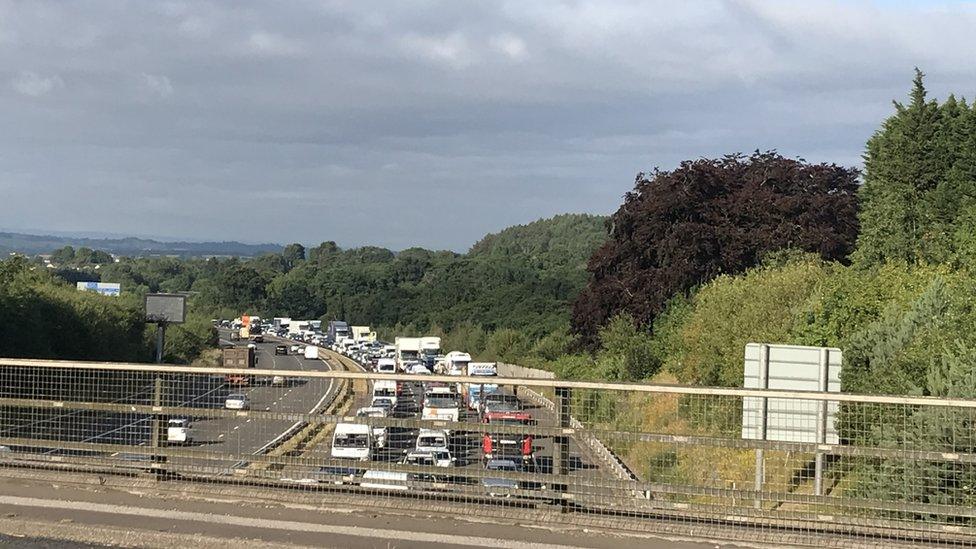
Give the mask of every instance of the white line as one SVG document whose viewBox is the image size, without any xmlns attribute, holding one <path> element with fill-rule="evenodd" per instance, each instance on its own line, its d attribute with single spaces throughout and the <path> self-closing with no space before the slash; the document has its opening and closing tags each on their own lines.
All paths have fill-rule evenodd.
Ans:
<svg viewBox="0 0 976 549">
<path fill-rule="evenodd" d="M 78 511 L 182 521 L 298 532 L 310 532 L 382 540 L 400 540 L 420 543 L 449 544 L 473 547 L 496 547 L 510 549 L 577 549 L 581 546 L 548 544 L 508 539 L 388 529 L 290 521 L 226 515 L 96 503 L 84 501 L 67 501 L 11 496 L 0 496 L 0 505 Z"/>
</svg>

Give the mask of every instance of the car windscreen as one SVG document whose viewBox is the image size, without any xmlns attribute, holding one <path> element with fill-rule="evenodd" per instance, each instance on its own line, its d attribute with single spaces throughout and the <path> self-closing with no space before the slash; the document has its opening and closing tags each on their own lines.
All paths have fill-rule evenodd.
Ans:
<svg viewBox="0 0 976 549">
<path fill-rule="evenodd" d="M 364 448 L 368 447 L 369 440 L 367 435 L 363 434 L 340 434 L 335 436 L 334 446 L 344 448 Z"/>
<path fill-rule="evenodd" d="M 423 436 L 418 439 L 417 446 L 422 447 L 443 447 L 447 445 L 447 443 L 444 437 L 438 436 Z"/>
<path fill-rule="evenodd" d="M 455 399 L 448 397 L 435 397 L 431 398 L 426 398 L 426 406 L 430 407 L 445 408 L 450 408 L 457 407 L 457 402 Z"/>
</svg>

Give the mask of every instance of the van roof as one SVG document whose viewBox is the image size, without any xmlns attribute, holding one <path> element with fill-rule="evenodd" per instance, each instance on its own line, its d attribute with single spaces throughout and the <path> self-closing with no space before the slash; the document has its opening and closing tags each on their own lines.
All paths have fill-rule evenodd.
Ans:
<svg viewBox="0 0 976 549">
<path fill-rule="evenodd" d="M 419 434 L 418 432 L 418 437 L 427 436 L 441 436 L 448 437 L 448 433 L 444 430 L 432 429 L 420 429 Z"/>
<path fill-rule="evenodd" d="M 368 434 L 372 433 L 370 425 L 351 423 L 337 423 L 335 430 L 336 434 L 344 433 L 347 434 Z"/>
</svg>

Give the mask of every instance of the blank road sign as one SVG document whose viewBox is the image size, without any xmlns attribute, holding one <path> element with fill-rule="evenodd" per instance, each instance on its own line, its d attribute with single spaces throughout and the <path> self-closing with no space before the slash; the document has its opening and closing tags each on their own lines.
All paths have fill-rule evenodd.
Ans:
<svg viewBox="0 0 976 549">
<path fill-rule="evenodd" d="M 145 299 L 146 321 L 149 322 L 182 323 L 185 321 L 185 304 L 186 296 L 181 294 L 146 294 Z"/>
<path fill-rule="evenodd" d="M 744 387 L 751 389 L 767 388 L 780 390 L 841 392 L 840 375 L 842 363 L 841 349 L 784 345 L 765 345 L 768 349 L 768 374 L 764 387 L 761 374 L 762 344 L 751 343 L 746 346 L 744 368 Z M 838 438 L 835 421 L 838 405 L 837 401 L 826 401 L 826 415 L 825 436 L 823 441 L 817 441 L 817 425 L 820 412 L 820 401 L 794 399 L 766 398 L 765 416 L 763 412 L 763 397 L 745 397 L 743 401 L 742 438 L 781 441 L 838 444 Z M 822 355 L 826 360 L 826 387 L 821 386 L 820 368 Z"/>
</svg>

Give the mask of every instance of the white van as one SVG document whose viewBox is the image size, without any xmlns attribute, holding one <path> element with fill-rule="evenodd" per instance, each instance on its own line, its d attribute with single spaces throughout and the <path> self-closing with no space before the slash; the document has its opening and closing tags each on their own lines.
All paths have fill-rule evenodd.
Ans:
<svg viewBox="0 0 976 549">
<path fill-rule="evenodd" d="M 313 345 L 309 345 L 305 347 L 304 354 L 305 359 L 319 359 L 318 347 Z"/>
<path fill-rule="evenodd" d="M 397 373 L 396 363 L 394 359 L 390 358 L 380 358 L 377 363 L 375 372 L 380 373 L 388 373 L 393 374 Z"/>
<path fill-rule="evenodd" d="M 397 382 L 393 380 L 378 380 L 373 383 L 373 398 L 380 397 L 391 398 L 394 408 L 396 408 L 397 400 Z"/>
<path fill-rule="evenodd" d="M 372 431 L 369 425 L 346 423 L 340 423 L 335 426 L 331 450 L 331 458 L 357 459 L 363 461 L 369 461 L 372 455 L 373 441 Z"/>
<path fill-rule="evenodd" d="M 447 432 L 443 430 L 421 429 L 417 437 L 415 449 L 420 452 L 434 452 L 447 451 L 449 443 L 449 436 Z"/>
</svg>

